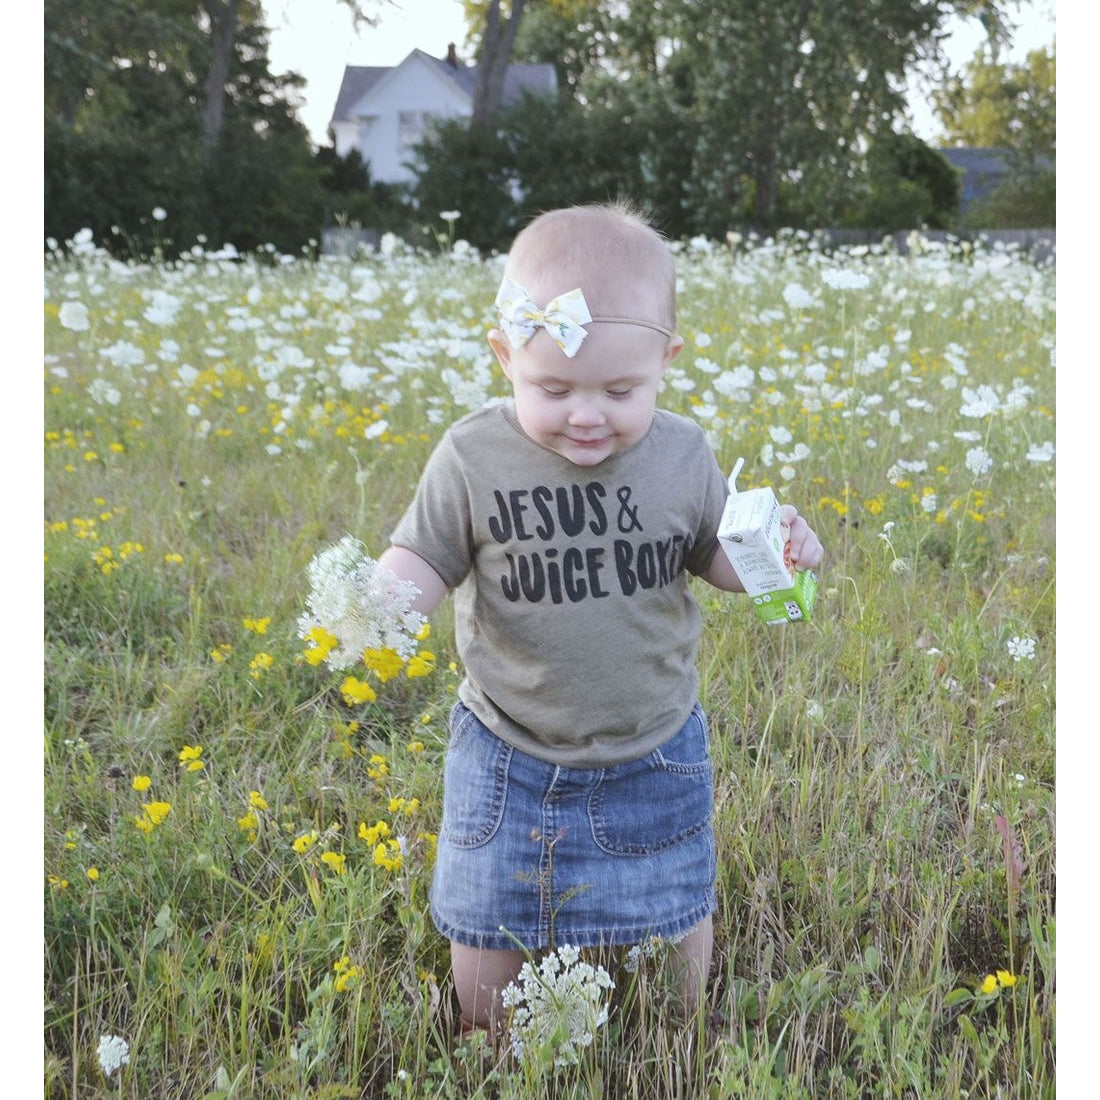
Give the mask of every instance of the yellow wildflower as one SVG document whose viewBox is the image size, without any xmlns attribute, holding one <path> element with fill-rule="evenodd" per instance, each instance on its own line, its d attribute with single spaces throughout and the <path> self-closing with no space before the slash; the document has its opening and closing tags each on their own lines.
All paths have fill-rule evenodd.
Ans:
<svg viewBox="0 0 1100 1100">
<path fill-rule="evenodd" d="M 321 862 L 330 867 L 338 876 L 346 873 L 346 857 L 344 854 L 330 851 L 325 851 L 321 857 Z"/>
<path fill-rule="evenodd" d="M 215 649 L 210 651 L 210 655 L 213 660 L 218 663 L 223 663 L 233 649 L 232 645 L 226 643 L 222 643 Z"/>
<path fill-rule="evenodd" d="M 378 779 L 385 777 L 389 773 L 388 764 L 385 757 L 378 754 L 374 754 L 369 758 L 368 774 L 369 778 Z"/>
<path fill-rule="evenodd" d="M 352 987 L 362 975 L 362 967 L 352 965 L 348 956 L 344 956 L 335 962 L 333 968 L 336 972 L 335 988 L 337 992 L 343 992 Z"/>
<path fill-rule="evenodd" d="M 406 746 L 406 751 L 411 754 L 419 754 L 424 752 L 426 747 L 423 741 L 415 740 L 410 742 Z M 430 716 L 426 716 L 430 722 Z"/>
<path fill-rule="evenodd" d="M 367 668 L 375 672 L 381 682 L 385 682 L 397 675 L 403 666 L 403 660 L 397 652 L 391 648 L 383 649 L 369 649 L 363 652 L 363 661 Z"/>
<path fill-rule="evenodd" d="M 202 751 L 202 746 L 196 746 L 184 745 L 178 756 L 179 761 L 182 767 L 191 772 L 202 770 L 206 765 L 201 759 Z"/>
<path fill-rule="evenodd" d="M 249 805 L 255 809 L 266 810 L 270 807 L 260 792 L 253 790 L 249 796 Z"/>
<path fill-rule="evenodd" d="M 274 663 L 274 657 L 270 654 L 266 652 L 262 652 L 255 655 L 251 660 L 249 666 L 250 670 L 250 674 L 253 678 L 258 679 L 264 671 L 270 668 Z"/>
<path fill-rule="evenodd" d="M 376 845 L 374 852 L 374 863 L 392 872 L 400 869 L 403 862 L 403 856 L 399 840 L 390 839 Z"/>
<path fill-rule="evenodd" d="M 358 836 L 371 846 L 377 845 L 379 841 L 390 836 L 391 832 L 390 826 L 385 822 L 380 820 L 373 826 L 367 827 L 365 822 L 359 824 Z"/>
<path fill-rule="evenodd" d="M 1009 971 L 1003 970 L 997 970 L 996 975 L 998 983 L 1003 987 L 1013 987 L 1017 982 L 1017 977 Z"/>
<path fill-rule="evenodd" d="M 406 667 L 406 678 L 414 678 L 426 676 L 435 668 L 435 655 L 428 651 L 421 651 L 409 660 Z"/>
<path fill-rule="evenodd" d="M 327 658 L 329 654 L 338 644 L 338 638 L 320 626 L 315 626 L 306 633 L 306 639 L 310 644 L 304 655 L 306 662 L 314 666 L 318 666 Z"/>
<path fill-rule="evenodd" d="M 149 833 L 156 827 L 163 823 L 171 809 L 171 803 L 158 801 L 142 804 L 143 814 L 134 818 L 135 825 L 144 832 Z"/>
<path fill-rule="evenodd" d="M 985 978 L 980 988 L 980 993 L 988 995 L 994 993 L 998 987 L 997 977 L 993 974 L 988 974 Z"/>
<path fill-rule="evenodd" d="M 269 625 L 271 620 L 270 617 L 256 618 L 247 617 L 243 619 L 243 625 L 245 629 L 260 635 L 266 634 Z"/>
<path fill-rule="evenodd" d="M 299 835 L 293 842 L 292 846 L 295 852 L 299 854 L 304 854 L 311 848 L 318 838 L 318 834 L 316 830 L 312 830 L 308 833 Z"/>
<path fill-rule="evenodd" d="M 351 706 L 374 702 L 377 696 L 372 687 L 367 683 L 352 676 L 347 676 L 341 685 L 341 692 L 346 705 Z"/>
<path fill-rule="evenodd" d="M 249 810 L 245 815 L 237 819 L 237 825 L 240 830 L 246 833 L 250 842 L 255 842 L 258 837 L 259 818 L 253 810 Z"/>
<path fill-rule="evenodd" d="M 90 881 L 95 882 L 99 880 L 100 874 L 98 867 L 92 866 L 86 869 L 85 874 Z"/>
</svg>

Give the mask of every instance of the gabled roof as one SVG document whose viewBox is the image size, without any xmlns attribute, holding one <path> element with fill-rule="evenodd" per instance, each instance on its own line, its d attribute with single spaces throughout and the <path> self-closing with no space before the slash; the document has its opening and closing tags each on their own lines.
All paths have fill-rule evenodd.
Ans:
<svg viewBox="0 0 1100 1100">
<path fill-rule="evenodd" d="M 389 67 L 365 66 L 346 66 L 331 122 L 347 120 L 350 111 L 373 87 L 401 65 Z M 502 93 L 502 103 L 508 104 L 518 99 L 525 91 L 537 94 L 552 94 L 557 88 L 556 73 L 552 64 L 513 64 L 506 70 Z M 414 50 L 401 64 L 416 56 L 432 65 L 472 101 L 476 88 L 478 67 L 433 57 L 419 50 Z"/>
<path fill-rule="evenodd" d="M 1006 172 L 1009 166 L 1008 162 L 1009 150 L 993 147 L 945 147 L 937 150 L 954 166 L 967 172 L 986 174 L 1000 174 Z"/>
</svg>

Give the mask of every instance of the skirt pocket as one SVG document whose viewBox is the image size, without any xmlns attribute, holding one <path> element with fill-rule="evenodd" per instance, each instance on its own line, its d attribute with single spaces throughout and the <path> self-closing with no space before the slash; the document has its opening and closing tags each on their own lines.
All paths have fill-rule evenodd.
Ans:
<svg viewBox="0 0 1100 1100">
<path fill-rule="evenodd" d="M 473 849 L 486 844 L 496 832 L 504 815 L 512 748 L 488 731 L 472 712 L 459 702 L 452 711 L 450 740 L 445 757 L 441 835 L 456 848 Z"/>
<path fill-rule="evenodd" d="M 602 850 L 610 854 L 644 856 L 655 854 L 698 835 L 710 826 L 713 808 L 713 770 L 709 752 L 709 735 L 705 716 L 698 704 L 679 733 L 642 759 L 607 769 L 603 778 L 590 797 L 588 807 L 593 839 Z"/>
</svg>

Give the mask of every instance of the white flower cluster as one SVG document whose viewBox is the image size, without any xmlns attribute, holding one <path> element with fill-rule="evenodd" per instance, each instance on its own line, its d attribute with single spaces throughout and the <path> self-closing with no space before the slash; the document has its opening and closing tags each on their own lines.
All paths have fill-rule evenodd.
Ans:
<svg viewBox="0 0 1100 1100">
<path fill-rule="evenodd" d="M 870 281 L 867 275 L 859 272 L 837 268 L 827 268 L 821 272 L 822 278 L 826 285 L 833 289 L 842 290 L 858 290 L 866 288 Z"/>
<path fill-rule="evenodd" d="M 123 1037 L 112 1035 L 103 1035 L 100 1039 L 97 1052 L 100 1065 L 104 1074 L 108 1077 L 130 1061 L 129 1048 L 127 1041 Z"/>
<path fill-rule="evenodd" d="M 668 937 L 652 936 L 642 943 L 631 947 L 627 953 L 624 962 L 624 969 L 630 973 L 636 973 L 646 960 L 661 960 L 666 956 L 669 950 L 685 938 L 686 933 Z"/>
<path fill-rule="evenodd" d="M 1006 646 L 1008 652 L 1017 663 L 1023 660 L 1034 660 L 1036 655 L 1036 639 L 1029 637 L 1014 636 L 1007 641 Z"/>
<path fill-rule="evenodd" d="M 606 970 L 581 961 L 578 947 L 566 945 L 546 955 L 536 968 L 529 962 L 523 964 L 516 982 L 510 983 L 501 993 L 502 1004 L 512 1010 L 509 1035 L 514 1053 L 521 1058 L 529 1051 L 536 1055 L 550 1043 L 555 1044 L 554 1063 L 556 1068 L 578 1064 L 580 1050 L 591 1045 L 598 1028 L 607 1022 L 609 1011 L 603 992 L 614 989 L 614 982 Z"/>
<path fill-rule="evenodd" d="M 299 637 L 308 638 L 311 630 L 320 627 L 338 639 L 339 645 L 328 653 L 326 661 L 332 668 L 343 669 L 353 666 L 367 649 L 393 649 L 404 658 L 415 654 L 417 636 L 427 620 L 411 606 L 420 591 L 416 586 L 381 567 L 366 551 L 362 543 L 346 535 L 340 542 L 319 552 L 308 566 L 311 590 L 307 598 L 308 612 L 299 618 Z"/>
</svg>

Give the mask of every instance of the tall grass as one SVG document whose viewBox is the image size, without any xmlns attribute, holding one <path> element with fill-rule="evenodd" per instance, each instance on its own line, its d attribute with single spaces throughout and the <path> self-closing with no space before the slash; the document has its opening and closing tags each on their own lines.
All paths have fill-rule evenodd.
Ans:
<svg viewBox="0 0 1100 1100">
<path fill-rule="evenodd" d="M 552 1052 L 518 1059 L 478 1038 L 459 1041 L 446 946 L 427 918 L 426 897 L 439 812 L 446 715 L 459 679 L 446 605 L 434 619 L 418 676 L 358 671 L 377 698 L 351 704 L 344 677 L 308 663 L 297 632 L 310 556 L 347 532 L 380 553 L 445 425 L 506 390 L 483 340 L 501 263 L 458 245 L 433 256 L 392 247 L 358 261 L 194 253 L 154 265 L 118 264 L 85 239 L 47 259 L 45 323 L 45 1095 L 52 1097 L 683 1097 L 1046 1096 L 1055 1094 L 1053 272 L 1012 252 L 918 242 L 907 257 L 873 247 L 826 255 L 809 236 L 679 248 L 681 327 L 689 345 L 667 376 L 661 403 L 701 420 L 724 469 L 745 455 L 744 485 L 772 485 L 808 516 L 828 548 L 813 622 L 776 629 L 758 623 L 745 599 L 698 587 L 707 622 L 699 660 L 716 761 L 720 904 L 707 1014 L 694 1028 L 673 1022 L 659 956 L 630 971 L 607 957 L 617 979 L 609 1019 L 577 1065 L 554 1072 Z M 130 1062 L 107 1076 L 96 1055 L 102 1035 L 125 1038 Z"/>
</svg>

